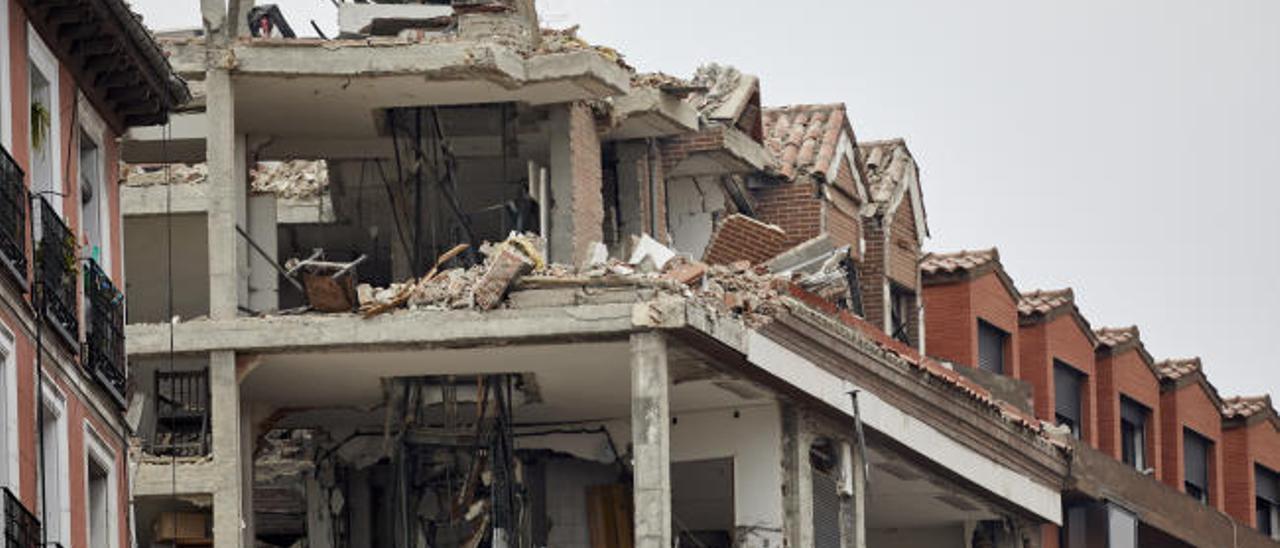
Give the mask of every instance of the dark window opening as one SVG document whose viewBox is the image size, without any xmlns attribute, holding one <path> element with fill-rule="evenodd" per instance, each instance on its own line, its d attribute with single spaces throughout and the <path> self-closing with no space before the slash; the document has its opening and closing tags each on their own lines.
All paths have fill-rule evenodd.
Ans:
<svg viewBox="0 0 1280 548">
<path fill-rule="evenodd" d="M 1209 468 L 1211 463 L 1210 454 L 1213 442 L 1192 430 L 1184 428 L 1183 434 L 1184 456 L 1184 489 L 1186 493 L 1204 504 L 1208 504 L 1208 494 L 1210 486 Z"/>
<path fill-rule="evenodd" d="M 1122 395 L 1120 403 L 1121 419 L 1120 423 L 1121 437 L 1122 461 L 1140 471 L 1146 470 L 1147 466 L 1146 446 L 1147 442 L 1147 425 L 1150 412 L 1148 408 Z"/>
<path fill-rule="evenodd" d="M 916 295 L 908 289 L 892 284 L 891 289 L 891 337 L 909 346 L 915 346 L 913 328 Z"/>
<path fill-rule="evenodd" d="M 1280 541 L 1280 474 L 1259 465 L 1255 465 L 1256 503 L 1256 518 L 1257 528 L 1262 534 Z"/>
<path fill-rule="evenodd" d="M 1074 368 L 1061 361 L 1054 359 L 1055 412 L 1055 418 L 1058 425 L 1068 427 L 1073 437 L 1078 439 L 1082 438 L 1083 413 L 1082 396 L 1082 388 L 1084 381 L 1084 375 Z"/>
<path fill-rule="evenodd" d="M 1005 363 L 1006 342 L 1009 336 L 1004 331 L 982 320 L 978 320 L 979 358 L 979 369 L 1002 375 L 1005 371 Z"/>
</svg>

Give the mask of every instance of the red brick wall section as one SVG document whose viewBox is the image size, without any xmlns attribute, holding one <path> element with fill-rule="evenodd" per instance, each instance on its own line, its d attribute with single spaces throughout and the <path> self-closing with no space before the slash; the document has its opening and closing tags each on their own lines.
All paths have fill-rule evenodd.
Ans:
<svg viewBox="0 0 1280 548">
<path fill-rule="evenodd" d="M 570 141 L 573 171 L 573 196 L 572 201 L 574 262 L 579 265 L 588 258 L 593 243 L 603 241 L 603 223 L 604 217 L 602 191 L 602 164 L 600 143 L 591 109 L 582 102 L 572 105 L 570 112 Z"/>
<path fill-rule="evenodd" d="M 1183 428 L 1189 428 L 1213 442 L 1213 448 L 1211 452 L 1209 501 L 1211 506 L 1222 510 L 1223 492 L 1223 442 L 1221 426 L 1221 413 L 1200 384 L 1192 382 L 1175 389 L 1165 389 L 1161 395 L 1161 411 L 1164 430 L 1162 434 L 1164 467 L 1163 481 L 1182 492 L 1184 477 Z"/>
<path fill-rule="evenodd" d="M 1280 431 L 1267 419 L 1234 427 L 1223 432 L 1224 444 L 1223 450 L 1224 500 L 1225 511 L 1238 520 L 1256 528 L 1256 489 L 1255 466 L 1260 465 L 1272 471 L 1280 472 Z"/>
<path fill-rule="evenodd" d="M 981 319 L 1004 331 L 1009 335 L 1005 355 L 1005 375 L 1017 378 L 1020 372 L 1019 333 L 1017 303 L 997 274 L 989 271 L 970 282 L 972 293 L 971 300 L 974 313 L 977 319 Z M 972 363 L 977 364 L 978 357 L 977 336 L 977 322 L 975 318 L 972 322 Z M 926 317 L 934 311 L 926 304 Z M 930 334 L 927 327 L 925 333 Z"/>
<path fill-rule="evenodd" d="M 1054 403 L 1051 364 L 1047 364 L 1048 356 L 1047 329 L 1044 323 L 1019 327 L 1019 356 L 1021 367 L 1019 378 L 1030 384 L 1033 391 L 1034 409 L 1037 419 L 1053 422 L 1054 417 Z"/>
<path fill-rule="evenodd" d="M 866 320 L 881 329 L 885 328 L 886 309 L 885 296 L 885 271 L 886 261 L 885 256 L 886 238 L 882 224 L 877 217 L 863 218 L 863 229 L 866 245 L 864 260 L 858 263 L 860 282 L 862 286 L 863 306 Z"/>
<path fill-rule="evenodd" d="M 976 365 L 978 358 L 976 322 L 972 307 L 972 281 L 965 280 L 961 282 L 924 286 L 922 297 L 925 308 L 926 336 L 926 346 L 930 355 L 940 359 L 972 367 Z"/>
<path fill-rule="evenodd" d="M 815 184 L 808 178 L 758 189 L 753 192 L 757 201 L 756 215 L 761 221 L 778 226 L 787 233 L 787 249 L 818 236 L 821 230 L 823 202 L 817 195 Z"/>
<path fill-rule="evenodd" d="M 1156 478 L 1161 476 L 1163 445 L 1161 441 L 1162 434 L 1160 410 L 1160 389 L 1158 379 L 1145 362 L 1137 348 L 1130 348 L 1117 355 L 1099 355 L 1097 359 L 1097 375 L 1098 449 L 1117 459 L 1122 459 L 1120 439 L 1120 399 L 1123 395 L 1151 409 L 1148 423 L 1146 448 L 1147 466 L 1156 469 Z"/>
<path fill-rule="evenodd" d="M 911 200 L 909 196 L 903 198 L 893 216 L 889 237 L 887 275 L 897 283 L 905 287 L 913 289 L 918 288 L 918 268 L 920 253 L 914 214 Z"/>
<path fill-rule="evenodd" d="M 1096 375 L 1094 346 L 1092 341 L 1070 314 L 1063 314 L 1048 322 L 1048 348 L 1047 363 L 1050 368 L 1049 378 L 1052 385 L 1052 363 L 1055 358 L 1068 364 L 1086 375 L 1082 390 L 1083 418 L 1082 439 L 1092 446 L 1097 448 L 1096 403 Z"/>
<path fill-rule="evenodd" d="M 708 264 L 727 264 L 745 259 L 755 265 L 764 262 L 786 249 L 787 234 L 777 226 L 766 224 L 741 214 L 733 214 L 721 222 L 711 240 L 703 259 Z"/>
</svg>

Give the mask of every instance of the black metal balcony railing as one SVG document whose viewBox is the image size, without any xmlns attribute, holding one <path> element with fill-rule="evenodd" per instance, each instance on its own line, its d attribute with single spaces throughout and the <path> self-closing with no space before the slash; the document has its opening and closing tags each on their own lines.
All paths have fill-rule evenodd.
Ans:
<svg viewBox="0 0 1280 548">
<path fill-rule="evenodd" d="M 112 283 L 109 277 L 94 260 L 90 259 L 85 269 L 84 284 L 86 309 L 85 313 L 86 323 L 85 346 L 82 352 L 85 367 L 104 387 L 120 405 L 124 406 L 127 375 L 127 365 L 124 344 L 124 296 Z"/>
<path fill-rule="evenodd" d="M 155 373 L 156 417 L 156 428 L 150 451 L 153 455 L 174 456 L 201 456 L 209 454 L 211 435 L 210 411 L 211 412 L 208 369 L 192 371 L 159 371 Z"/>
<path fill-rule="evenodd" d="M 27 276 L 27 213 L 28 195 L 22 170 L 6 150 L 0 147 L 0 262 L 18 284 L 25 291 L 29 288 Z"/>
<path fill-rule="evenodd" d="M 77 291 L 75 275 L 78 261 L 74 235 L 47 201 L 42 196 L 38 201 L 38 217 L 35 224 L 38 228 L 36 250 L 36 279 L 41 312 L 73 349 L 78 346 L 78 324 L 76 304 Z"/>
<path fill-rule="evenodd" d="M 4 497 L 4 548 L 39 548 L 41 543 L 41 526 L 35 515 L 26 508 L 20 502 L 8 488 L 3 489 Z"/>
</svg>

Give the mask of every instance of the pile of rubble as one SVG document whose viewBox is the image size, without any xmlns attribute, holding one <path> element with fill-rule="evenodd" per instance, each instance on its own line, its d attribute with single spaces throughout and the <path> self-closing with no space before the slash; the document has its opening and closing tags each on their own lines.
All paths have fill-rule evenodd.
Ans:
<svg viewBox="0 0 1280 548">
<path fill-rule="evenodd" d="M 441 257 L 434 268 L 423 277 L 381 288 L 363 284 L 357 287 L 360 312 L 369 317 L 400 308 L 434 310 L 479 309 L 488 310 L 503 306 L 507 292 L 514 288 L 527 289 L 551 287 L 647 287 L 681 295 L 713 309 L 740 317 L 750 325 L 762 325 L 779 307 L 780 296 L 790 281 L 790 276 L 775 274 L 763 266 L 741 261 L 726 265 L 710 265 L 681 256 L 645 235 L 635 240 L 629 259 L 609 258 L 601 245 L 594 258 L 582 267 L 546 263 L 542 257 L 543 241 L 534 235 L 514 235 L 503 243 L 484 245 L 480 251 L 486 257 L 480 265 L 441 270 L 442 266 L 465 251 L 466 246 L 458 246 Z"/>
<path fill-rule="evenodd" d="M 250 192 L 262 194 L 273 194 L 282 198 L 302 198 L 318 196 L 327 191 L 329 184 L 328 164 L 324 161 L 293 160 L 281 162 L 260 162 L 252 169 L 250 175 Z M 208 169 L 205 163 L 190 164 L 150 165 L 125 165 L 121 171 L 123 175 L 123 184 L 127 186 L 142 187 L 169 184 L 205 184 L 208 179 Z"/>
<path fill-rule="evenodd" d="M 607 59 L 628 70 L 634 69 L 626 63 L 622 54 L 616 50 L 606 46 L 594 45 L 579 37 L 578 33 L 579 27 L 575 25 L 565 29 L 556 29 L 546 28 L 542 29 L 541 41 L 535 54 L 549 54 L 573 52 L 586 50 L 594 51 Z"/>
</svg>

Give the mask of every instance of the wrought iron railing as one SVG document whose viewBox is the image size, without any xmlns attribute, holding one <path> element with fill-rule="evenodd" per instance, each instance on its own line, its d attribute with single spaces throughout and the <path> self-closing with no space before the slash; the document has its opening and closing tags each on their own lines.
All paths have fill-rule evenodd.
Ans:
<svg viewBox="0 0 1280 548">
<path fill-rule="evenodd" d="M 27 253 L 27 219 L 28 195 L 22 170 L 6 150 L 0 147 L 0 262 L 24 291 L 29 289 L 27 271 L 28 264 Z"/>
<path fill-rule="evenodd" d="M 150 452 L 155 455 L 174 456 L 203 456 L 209 454 L 211 437 L 211 411 L 208 369 L 191 371 L 157 371 L 155 375 L 156 415 L 156 426 Z"/>
<path fill-rule="evenodd" d="M 8 488 L 3 488 L 4 504 L 4 548 L 39 548 L 41 543 L 41 526 L 35 515 L 25 507 L 21 503 Z"/>
<path fill-rule="evenodd" d="M 41 311 L 45 318 L 66 341 L 74 348 L 78 346 L 78 334 L 76 273 L 78 262 L 75 237 L 46 199 L 40 197 L 38 201 L 36 260 L 36 280 Z"/>
<path fill-rule="evenodd" d="M 95 261 L 91 259 L 87 261 L 84 278 L 86 331 L 85 336 L 85 347 L 82 352 L 84 366 L 103 386 L 119 404 L 123 407 L 127 376 L 127 365 L 124 344 L 124 295 L 114 286 L 109 277 Z"/>
</svg>

